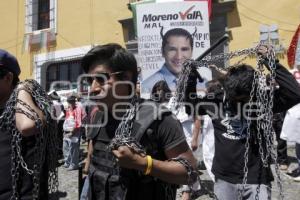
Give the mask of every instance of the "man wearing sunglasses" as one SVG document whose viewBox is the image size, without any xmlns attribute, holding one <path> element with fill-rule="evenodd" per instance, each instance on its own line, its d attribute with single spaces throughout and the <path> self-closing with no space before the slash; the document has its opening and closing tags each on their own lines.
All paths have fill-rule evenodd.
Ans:
<svg viewBox="0 0 300 200">
<path fill-rule="evenodd" d="M 0 200 L 15 199 L 48 199 L 48 182 L 49 168 L 54 169 L 49 165 L 50 161 L 56 165 L 56 148 L 57 143 L 52 143 L 53 146 L 49 145 L 49 138 L 47 134 L 50 133 L 52 140 L 57 136 L 48 130 L 49 124 L 53 125 L 50 116 L 50 112 L 47 113 L 46 109 L 41 109 L 40 99 L 43 99 L 44 106 L 50 107 L 50 102 L 47 102 L 46 94 L 40 87 L 34 88 L 38 84 L 33 81 L 26 81 L 19 83 L 20 68 L 18 62 L 14 56 L 4 50 L 0 49 L 0 175 L 1 179 L 0 184 Z M 48 155 L 50 146 L 54 148 L 51 149 L 52 156 Z M 33 96 L 33 90 L 37 96 Z M 42 126 L 38 128 L 37 124 Z M 40 150 L 38 146 L 42 147 Z"/>
<path fill-rule="evenodd" d="M 98 103 L 99 110 L 95 115 L 93 124 L 98 126 L 91 128 L 88 134 L 90 141 L 91 160 L 89 170 L 89 175 L 91 186 L 91 199 L 96 200 L 100 199 L 153 200 L 176 199 L 176 184 L 186 184 L 188 180 L 187 168 L 182 164 L 172 159 L 179 157 L 186 161 L 186 165 L 192 170 L 196 162 L 186 142 L 182 128 L 179 122 L 174 118 L 170 112 L 166 112 L 161 115 L 161 119 L 149 119 L 149 116 L 155 116 L 150 108 L 149 112 L 144 111 L 142 106 L 138 106 L 136 112 L 132 120 L 133 122 L 129 128 L 125 126 L 127 135 L 130 131 L 135 141 L 139 142 L 146 151 L 142 153 L 132 146 L 120 145 L 115 147 L 111 150 L 108 148 L 118 131 L 123 131 L 117 127 L 123 124 L 122 118 L 130 106 L 136 106 L 131 104 L 134 98 L 135 88 L 137 80 L 137 64 L 133 55 L 117 44 L 105 44 L 107 45 L 97 46 L 90 50 L 82 59 L 82 66 L 84 70 L 90 78 L 88 82 L 91 84 L 91 92 L 93 101 Z M 144 102 L 140 100 L 137 100 L 138 105 Z M 150 121 L 149 127 L 144 125 Z M 138 123 L 144 120 L 145 123 Z M 104 121 L 108 123 L 101 123 Z"/>
</svg>

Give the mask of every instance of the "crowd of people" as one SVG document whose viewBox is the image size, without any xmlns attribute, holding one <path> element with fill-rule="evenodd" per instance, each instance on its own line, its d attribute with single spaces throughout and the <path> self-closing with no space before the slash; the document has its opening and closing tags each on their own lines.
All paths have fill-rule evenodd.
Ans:
<svg viewBox="0 0 300 200">
<path fill-rule="evenodd" d="M 262 151 L 270 147 L 266 141 L 263 126 L 259 129 L 255 126 L 258 118 L 252 118 L 250 124 L 244 115 L 238 115 L 239 109 L 246 109 L 245 105 L 253 98 L 252 94 L 255 69 L 247 64 L 240 64 L 222 72 L 219 77 L 206 83 L 206 95 L 196 97 L 190 94 L 197 91 L 197 86 L 204 81 L 196 70 L 192 70 L 185 95 L 184 104 L 178 106 L 173 91 L 164 75 L 155 75 L 155 81 L 145 81 L 151 85 L 151 98 L 147 100 L 140 98 L 139 84 L 142 82 L 134 55 L 119 45 L 110 43 L 93 47 L 82 59 L 81 66 L 86 74 L 85 78 L 90 88 L 89 102 L 94 102 L 86 108 L 80 102 L 79 96 L 71 95 L 67 98 L 68 106 L 64 109 L 55 90 L 47 94 L 34 80 L 19 82 L 20 67 L 15 57 L 4 50 L 0 50 L 0 132 L 0 200 L 15 199 L 55 199 L 58 186 L 57 177 L 58 160 L 62 158 L 63 166 L 70 170 L 79 170 L 80 156 L 79 152 L 82 136 L 87 142 L 87 154 L 83 168 L 84 185 L 81 191 L 81 200 L 114 200 L 118 199 L 135 200 L 176 200 L 176 190 L 182 185 L 182 200 L 193 199 L 201 189 L 199 169 L 202 160 L 214 185 L 213 193 L 216 199 L 224 200 L 251 199 L 271 199 L 271 190 L 273 177 L 270 158 L 264 163 Z M 269 87 L 274 87 L 274 95 L 272 107 L 273 117 L 273 126 L 276 137 L 279 169 L 291 177 L 296 181 L 300 181 L 300 136 L 293 140 L 291 134 L 300 134 L 296 132 L 290 133 L 291 121 L 287 119 L 300 102 L 300 85 L 289 71 L 277 61 L 274 66 L 275 84 L 269 83 Z M 186 33 L 176 29 L 166 34 L 162 51 L 166 61 L 162 68 L 178 76 L 187 54 L 191 54 L 193 41 Z M 286 140 L 296 142 L 296 155 L 299 162 L 299 168 L 289 172 Z M 269 46 L 261 45 L 257 50 L 262 65 L 271 71 L 267 54 L 270 50 Z M 203 159 L 194 154 L 200 146 L 202 142 Z M 180 47 L 176 46 L 176 36 L 186 46 Z M 212 115 L 215 111 L 218 109 L 218 115 Z M 177 78 L 172 86 L 176 87 Z M 175 58 L 183 54 L 182 58 Z"/>
</svg>

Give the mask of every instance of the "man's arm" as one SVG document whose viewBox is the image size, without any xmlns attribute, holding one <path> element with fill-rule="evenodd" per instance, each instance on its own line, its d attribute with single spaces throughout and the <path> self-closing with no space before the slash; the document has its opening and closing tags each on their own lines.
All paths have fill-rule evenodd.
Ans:
<svg viewBox="0 0 300 200">
<path fill-rule="evenodd" d="M 16 115 L 16 126 L 17 128 L 23 136 L 27 137 L 38 133 L 39 130 L 37 128 L 34 120 L 30 119 L 29 117 L 22 113 L 17 112 Z M 43 124 L 45 120 L 45 118 L 43 112 L 37 106 L 33 101 L 32 97 L 31 96 L 28 92 L 24 90 L 20 90 L 18 94 L 18 99 L 19 99 L 27 104 L 28 104 L 29 107 L 34 110 L 34 112 L 38 114 L 39 120 L 40 118 Z M 32 112 L 25 107 L 19 103 L 17 103 L 17 108 L 21 108 L 20 109 L 30 113 L 33 114 Z"/>
<path fill-rule="evenodd" d="M 159 147 L 163 149 L 167 160 L 159 160 L 153 159 L 153 165 L 150 174 L 151 175 L 165 181 L 170 183 L 181 184 L 187 184 L 188 180 L 187 170 L 183 165 L 178 162 L 170 160 L 168 159 L 177 158 L 179 157 L 184 159 L 195 169 L 196 164 L 196 160 L 193 155 L 186 141 L 180 122 L 174 119 L 174 116 L 170 115 L 169 116 L 165 116 L 158 126 L 155 134 Z M 119 161 L 120 166 L 123 167 L 138 170 L 145 173 L 147 166 L 147 159 L 145 155 L 141 155 L 137 153 L 129 148 L 125 146 L 121 146 L 117 150 L 113 150 L 114 154 Z"/>
<path fill-rule="evenodd" d="M 193 130 L 192 136 L 191 147 L 192 151 L 196 151 L 197 150 L 199 145 L 198 143 L 200 135 L 201 127 L 201 120 L 200 116 L 196 116 L 194 119 L 194 126 L 192 132 Z"/>
<path fill-rule="evenodd" d="M 282 112 L 287 110 L 297 104 L 300 103 L 300 88 L 298 83 L 290 72 L 284 67 L 276 60 L 275 63 L 275 72 L 276 74 L 275 79 L 278 85 L 279 85 L 279 89 L 274 91 L 274 101 L 273 112 L 276 113 Z M 268 52 L 272 49 L 272 47 L 264 45 L 260 45 L 258 48 L 257 53 L 261 58 L 262 63 L 270 70 L 269 61 L 267 56 Z"/>
<path fill-rule="evenodd" d="M 186 168 L 181 164 L 179 162 L 171 161 L 164 161 L 154 160 L 153 163 L 153 168 L 151 173 L 150 174 L 160 179 L 170 183 L 181 184 L 188 184 L 188 177 Z M 186 141 L 180 144 L 169 150 L 165 151 L 165 153 L 169 159 L 178 157 L 186 159 L 191 165 L 195 170 L 196 168 L 196 164 L 197 162 L 190 149 Z"/>
<path fill-rule="evenodd" d="M 150 175 L 158 178 L 162 180 L 170 183 L 179 184 L 188 184 L 188 177 L 186 168 L 178 162 L 174 161 L 162 161 L 153 159 L 153 165 L 151 170 Z M 114 155 L 118 158 L 120 166 L 126 168 L 138 170 L 144 173 L 147 167 L 147 159 L 146 157 L 136 153 L 130 149 L 126 146 L 121 146 L 117 150 L 113 150 Z M 179 157 L 186 159 L 191 165 L 195 170 L 196 166 L 196 160 L 193 155 L 186 142 L 186 140 L 171 149 L 164 151 L 168 159 Z"/>
<path fill-rule="evenodd" d="M 93 144 L 92 140 L 90 140 L 88 141 L 87 152 L 87 156 L 85 160 L 85 163 L 83 171 L 84 174 L 88 174 L 88 172 L 90 164 L 91 158 L 93 151 Z"/>
<path fill-rule="evenodd" d="M 300 103 L 300 88 L 298 83 L 290 72 L 278 62 L 276 62 L 276 71 L 275 69 L 276 74 L 275 79 L 279 86 L 279 89 L 275 90 L 274 97 L 274 103 L 273 112 L 276 113 L 282 112 L 287 110 L 297 104 Z"/>
</svg>

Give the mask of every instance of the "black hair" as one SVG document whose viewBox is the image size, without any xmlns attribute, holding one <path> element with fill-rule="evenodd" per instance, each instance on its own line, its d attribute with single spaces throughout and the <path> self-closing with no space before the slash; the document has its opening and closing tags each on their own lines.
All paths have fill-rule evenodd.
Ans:
<svg viewBox="0 0 300 200">
<path fill-rule="evenodd" d="M 161 80 L 161 81 L 156 82 L 153 87 L 151 93 L 151 99 L 153 99 L 155 101 L 162 102 L 164 99 L 164 101 L 168 101 L 169 100 L 171 95 L 171 91 L 169 87 L 168 86 L 167 82 L 165 80 Z M 162 90 L 163 92 L 162 96 L 161 97 L 157 97 L 157 92 L 158 90 Z"/>
<path fill-rule="evenodd" d="M 74 95 L 72 95 L 68 97 L 67 100 L 68 103 L 75 102 L 76 102 L 76 96 Z"/>
<path fill-rule="evenodd" d="M 206 85 L 207 95 L 210 96 L 208 95 L 213 95 L 213 98 L 221 100 L 223 99 L 224 91 L 223 86 L 220 80 L 218 79 L 214 79 L 209 81 L 204 85 Z"/>
<path fill-rule="evenodd" d="M 81 61 L 81 65 L 86 74 L 92 66 L 99 65 L 104 65 L 109 68 L 114 72 L 122 71 L 123 72 L 129 72 L 133 75 L 131 80 L 134 85 L 136 84 L 137 80 L 137 63 L 135 58 L 133 54 L 126 50 L 121 46 L 118 44 L 112 43 L 108 43 L 110 44 L 100 45 L 96 46 L 89 51 L 82 59 Z M 123 80 L 125 74 L 121 73 L 116 75 L 116 76 L 119 80 Z"/>
<path fill-rule="evenodd" d="M 223 88 L 222 84 L 221 83 L 218 79 L 214 79 L 209 81 L 205 84 L 206 86 L 207 93 L 208 92 L 213 92 L 217 90 L 222 90 Z"/>
<path fill-rule="evenodd" d="M 193 49 L 193 38 L 191 34 L 186 30 L 181 28 L 173 28 L 175 29 L 171 29 L 166 32 L 162 37 L 162 52 L 164 55 L 164 49 L 168 42 L 168 38 L 172 36 L 181 36 L 186 37 L 187 40 L 188 38 L 191 46 L 191 49 Z"/>
<path fill-rule="evenodd" d="M 250 93 L 252 89 L 252 87 L 254 76 L 254 70 L 250 65 L 242 64 L 235 67 L 230 68 L 224 79 L 223 85 L 226 92 L 226 98 L 230 101 L 235 99 L 236 97 L 241 96 L 249 96 L 250 98 Z"/>
<path fill-rule="evenodd" d="M 15 87 L 19 82 L 20 81 L 18 75 L 8 70 L 4 68 L 0 68 L 1 71 L 0 76 L 1 76 L 0 78 L 2 78 L 8 74 L 10 72 L 13 74 L 12 86 Z"/>
</svg>

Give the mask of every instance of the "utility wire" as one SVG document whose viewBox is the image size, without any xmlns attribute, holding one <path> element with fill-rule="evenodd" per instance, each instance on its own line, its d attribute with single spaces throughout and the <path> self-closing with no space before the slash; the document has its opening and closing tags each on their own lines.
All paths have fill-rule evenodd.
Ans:
<svg viewBox="0 0 300 200">
<path fill-rule="evenodd" d="M 248 16 L 241 12 L 239 12 L 240 14 L 241 15 L 246 18 L 259 24 L 263 24 L 264 23 L 254 18 Z M 291 30 L 280 28 L 277 29 L 288 32 L 295 32 L 295 30 Z"/>
<path fill-rule="evenodd" d="M 16 39 L 24 37 L 22 36 L 20 37 L 11 39 L 4 41 L 0 42 L 0 45 L 6 44 L 7 43 L 14 42 Z"/>
<path fill-rule="evenodd" d="M 90 0 L 90 16 L 89 20 L 90 24 L 90 42 L 92 47 L 94 44 L 94 28 L 93 13 L 93 6 L 94 8 L 93 4 L 93 0 Z"/>
<path fill-rule="evenodd" d="M 3 47 L 3 49 L 10 49 L 18 46 L 22 44 L 24 42 L 21 42 L 17 43 L 11 46 L 7 47 Z"/>
<path fill-rule="evenodd" d="M 17 48 L 18 44 L 18 40 L 19 28 L 19 0 L 17 0 L 17 10 L 16 19 L 17 17 L 16 26 L 16 46 L 15 44 L 16 48 L 16 54 L 15 54 L 17 57 L 18 53 L 18 46 Z"/>
<path fill-rule="evenodd" d="M 287 24 L 294 26 L 298 26 L 299 25 L 295 24 L 281 20 L 267 16 L 263 14 L 262 14 L 254 9 L 253 9 L 249 7 L 244 5 L 245 4 L 240 3 L 240 1 L 237 1 L 237 5 L 238 4 L 247 9 L 261 16 L 271 20 L 275 20 L 275 21 Z"/>
<path fill-rule="evenodd" d="M 70 41 L 66 38 L 60 34 L 57 34 L 57 36 L 58 36 L 62 39 L 72 47 L 77 48 L 80 46 L 78 45 L 77 45 Z M 86 50 L 80 47 L 80 48 L 84 53 Z"/>
</svg>

